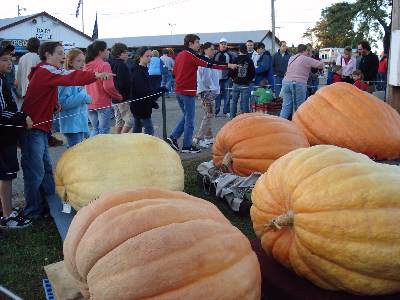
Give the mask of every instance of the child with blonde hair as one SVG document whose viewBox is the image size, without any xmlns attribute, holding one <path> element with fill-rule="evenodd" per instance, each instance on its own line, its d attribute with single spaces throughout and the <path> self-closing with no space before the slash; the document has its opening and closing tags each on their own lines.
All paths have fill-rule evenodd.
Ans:
<svg viewBox="0 0 400 300">
<path fill-rule="evenodd" d="M 81 86 L 59 86 L 58 101 L 61 106 L 60 119 L 59 121 L 60 125 L 60 132 L 63 133 L 67 140 L 68 147 L 71 147 L 83 141 L 85 136 L 89 133 L 88 122 L 88 104 L 92 103 L 92 98 L 87 93 L 85 89 Z M 73 70 L 82 70 L 85 62 L 85 57 L 83 53 L 80 49 L 74 48 L 67 53 L 65 63 L 65 71 L 69 72 Z"/>
</svg>

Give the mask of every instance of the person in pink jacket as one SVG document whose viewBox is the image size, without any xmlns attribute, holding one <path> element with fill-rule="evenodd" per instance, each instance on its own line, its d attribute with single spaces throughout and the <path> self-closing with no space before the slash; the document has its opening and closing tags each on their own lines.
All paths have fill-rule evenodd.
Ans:
<svg viewBox="0 0 400 300">
<path fill-rule="evenodd" d="M 113 111 L 111 106 L 112 104 L 112 99 L 122 101 L 122 97 L 116 89 L 114 85 L 113 78 L 108 79 L 110 80 L 104 80 L 100 82 L 95 82 L 85 86 L 88 94 L 92 97 L 92 102 L 89 106 L 89 117 L 92 127 L 90 137 L 100 134 L 105 134 L 109 133 L 111 124 L 111 118 Z M 107 48 L 107 44 L 103 41 L 95 41 L 87 47 L 86 64 L 83 69 L 87 71 L 112 73 L 111 66 L 107 61 L 109 57 L 109 51 Z"/>
</svg>

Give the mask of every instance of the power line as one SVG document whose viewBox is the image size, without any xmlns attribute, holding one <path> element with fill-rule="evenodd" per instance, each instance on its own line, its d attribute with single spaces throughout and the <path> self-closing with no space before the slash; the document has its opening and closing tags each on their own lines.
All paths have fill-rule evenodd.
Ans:
<svg viewBox="0 0 400 300">
<path fill-rule="evenodd" d="M 171 1 L 167 3 L 152 7 L 143 9 L 135 10 L 137 11 L 124 12 L 104 13 L 98 13 L 98 15 L 106 16 L 121 15 L 130 15 L 134 14 L 145 13 L 153 11 L 164 8 L 171 7 L 187 2 L 191 1 L 189 0 L 174 0 L 176 1 Z M 64 15 L 75 16 L 75 13 L 52 12 L 52 14 L 57 15 Z"/>
<path fill-rule="evenodd" d="M 105 16 L 120 15 L 129 15 L 141 13 L 144 13 L 156 10 L 163 8 L 171 7 L 177 5 L 190 1 L 191 0 L 174 0 L 176 1 L 171 1 L 167 3 L 153 7 L 134 11 L 126 12 L 106 13 L 101 13 L 99 14 Z"/>
</svg>

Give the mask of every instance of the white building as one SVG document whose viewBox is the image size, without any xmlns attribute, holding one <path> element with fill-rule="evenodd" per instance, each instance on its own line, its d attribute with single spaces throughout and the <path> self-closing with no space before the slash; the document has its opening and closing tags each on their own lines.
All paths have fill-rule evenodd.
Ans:
<svg viewBox="0 0 400 300">
<path fill-rule="evenodd" d="M 0 40 L 10 40 L 16 48 L 16 52 L 21 54 L 27 51 L 25 47 L 27 40 L 32 37 L 37 37 L 41 42 L 52 41 L 57 41 L 67 45 L 72 45 L 79 48 L 85 48 L 94 41 L 91 37 L 74 28 L 45 12 L 41 12 L 36 14 L 4 19 L 0 19 Z"/>
<path fill-rule="evenodd" d="M 225 37 L 228 41 L 228 45 L 232 46 L 236 46 L 241 43 L 244 43 L 248 40 L 252 40 L 255 42 L 262 42 L 266 45 L 266 49 L 269 50 L 272 48 L 272 33 L 268 30 L 257 30 L 253 31 L 220 32 L 214 33 L 196 33 L 200 38 L 201 43 L 209 42 L 217 44 L 221 38 Z M 145 46 L 157 48 L 182 48 L 185 34 L 178 34 L 174 35 L 145 36 L 114 38 L 101 39 L 107 42 L 108 47 L 109 47 L 118 42 L 126 44 L 130 48 L 138 48 L 142 46 Z M 275 49 L 279 49 L 279 41 L 276 37 L 275 42 Z"/>
</svg>

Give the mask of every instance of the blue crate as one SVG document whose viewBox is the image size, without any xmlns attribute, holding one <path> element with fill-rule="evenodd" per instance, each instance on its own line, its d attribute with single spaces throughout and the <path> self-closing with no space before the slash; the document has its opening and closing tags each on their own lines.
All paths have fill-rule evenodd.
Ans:
<svg viewBox="0 0 400 300">
<path fill-rule="evenodd" d="M 46 277 L 42 282 L 44 291 L 46 298 L 46 300 L 56 300 L 56 298 L 53 292 L 53 290 L 50 282 Z"/>
</svg>

